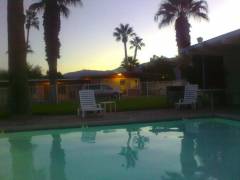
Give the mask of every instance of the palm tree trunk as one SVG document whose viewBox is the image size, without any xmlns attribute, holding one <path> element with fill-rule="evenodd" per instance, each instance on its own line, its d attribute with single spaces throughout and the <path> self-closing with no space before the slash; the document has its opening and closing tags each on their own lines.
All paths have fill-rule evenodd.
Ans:
<svg viewBox="0 0 240 180">
<path fill-rule="evenodd" d="M 127 44 L 128 43 L 124 42 L 124 49 L 125 55 L 125 59 L 126 61 L 128 57 L 127 52 Z"/>
<path fill-rule="evenodd" d="M 138 51 L 137 47 L 135 47 L 134 58 L 134 60 L 136 60 L 137 54 L 137 49 Z"/>
<path fill-rule="evenodd" d="M 23 0 L 8 0 L 8 50 L 9 72 L 9 110 L 13 115 L 28 114 L 30 109 L 29 92 L 27 77 L 26 58 L 26 48 L 24 28 L 25 18 L 24 13 Z"/>
<path fill-rule="evenodd" d="M 28 53 L 29 43 L 29 38 L 30 32 L 30 28 L 31 27 L 27 28 L 27 32 L 26 45 L 26 50 Z"/>
<path fill-rule="evenodd" d="M 181 15 L 176 21 L 175 27 L 176 33 L 176 39 L 178 48 L 178 52 L 180 56 L 181 55 L 181 51 L 182 49 L 190 46 L 191 45 L 190 34 L 190 25 L 188 21 L 188 19 L 185 15 Z M 182 75 L 180 67 L 180 63 L 178 63 L 175 70 L 176 80 L 180 80 L 182 79 Z"/>
<path fill-rule="evenodd" d="M 49 66 L 49 70 L 50 90 L 50 97 L 49 99 L 51 103 L 57 103 L 57 59 L 61 56 L 59 55 L 60 45 L 59 35 L 60 29 L 60 11 L 57 4 L 57 1 L 46 1 L 46 5 L 45 10 L 43 17 L 44 21 L 43 20 L 44 32 L 44 37 L 46 46 L 45 48 L 47 60 Z"/>
<path fill-rule="evenodd" d="M 58 102 L 58 95 L 57 88 L 58 90 L 57 83 L 57 61 L 52 61 L 47 63 L 49 63 L 49 73 L 50 89 L 50 93 L 49 100 L 50 102 L 55 104 L 56 103 Z"/>
<path fill-rule="evenodd" d="M 188 18 L 184 15 L 180 16 L 176 21 L 175 27 L 176 33 L 176 38 L 179 54 L 180 54 L 182 49 L 190 46 L 191 45 L 190 34 L 190 25 L 188 21 Z"/>
</svg>

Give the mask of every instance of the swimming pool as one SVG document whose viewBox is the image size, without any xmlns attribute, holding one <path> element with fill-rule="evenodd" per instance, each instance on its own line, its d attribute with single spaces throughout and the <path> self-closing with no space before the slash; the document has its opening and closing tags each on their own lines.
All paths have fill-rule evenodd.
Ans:
<svg viewBox="0 0 240 180">
<path fill-rule="evenodd" d="M 78 129 L 51 130 L 28 132 L 23 132 L 4 134 L 0 134 L 0 179 L 3 180 L 129 180 L 216 180 L 240 180 L 240 122 L 217 118 L 210 118 L 208 119 L 199 119 L 174 121 L 145 124 L 137 124 L 116 126 L 83 128 Z"/>
</svg>

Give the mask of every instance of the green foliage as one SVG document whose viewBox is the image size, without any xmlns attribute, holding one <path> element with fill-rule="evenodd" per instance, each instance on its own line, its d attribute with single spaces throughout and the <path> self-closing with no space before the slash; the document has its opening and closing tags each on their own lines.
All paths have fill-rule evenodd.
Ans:
<svg viewBox="0 0 240 180">
<path fill-rule="evenodd" d="M 61 72 L 57 72 L 57 79 L 63 79 L 64 77 L 62 73 Z M 49 78 L 49 71 L 47 71 L 46 76 L 46 78 Z"/>
<path fill-rule="evenodd" d="M 27 63 L 27 68 L 28 78 L 31 79 L 39 79 L 43 78 L 42 69 L 41 67 L 37 65 L 35 66 L 28 64 Z"/>
<path fill-rule="evenodd" d="M 0 70 L 0 80 L 8 80 L 9 76 L 8 71 L 6 70 Z"/>
<path fill-rule="evenodd" d="M 8 114 L 5 110 L 1 109 L 0 114 L 0 120 L 5 119 L 6 119 L 10 116 L 9 113 Z"/>
<path fill-rule="evenodd" d="M 145 64 L 142 69 L 144 73 L 150 73 L 155 74 L 153 73 L 160 74 L 160 80 L 175 80 L 175 74 L 174 70 L 175 64 L 174 60 L 163 57 L 153 56 L 153 58 L 151 58 L 149 63 Z"/>
<path fill-rule="evenodd" d="M 33 105 L 32 110 L 32 114 L 35 115 L 68 115 L 75 114 L 77 113 L 78 103 L 66 102 L 67 103 L 53 104 L 37 104 Z"/>
<path fill-rule="evenodd" d="M 139 65 L 139 64 L 138 60 L 133 58 L 134 57 L 128 57 L 128 58 L 123 60 L 121 64 L 122 69 L 123 68 L 128 72 L 134 71 L 134 69 L 136 69 Z"/>
<path fill-rule="evenodd" d="M 44 77 L 43 73 L 42 72 L 42 68 L 38 65 L 35 66 L 27 63 L 27 73 L 28 79 L 40 79 Z M 9 74 L 7 70 L 0 70 L 0 80 L 8 80 L 9 78 Z"/>
</svg>

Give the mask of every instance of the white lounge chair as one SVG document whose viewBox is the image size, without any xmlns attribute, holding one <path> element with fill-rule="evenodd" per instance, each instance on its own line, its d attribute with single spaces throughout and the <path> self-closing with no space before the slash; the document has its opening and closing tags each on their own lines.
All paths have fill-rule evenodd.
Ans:
<svg viewBox="0 0 240 180">
<path fill-rule="evenodd" d="M 102 107 L 101 106 L 101 105 L 96 103 L 95 94 L 93 90 L 81 90 L 79 91 L 80 103 L 80 108 L 78 108 L 78 117 L 80 114 L 80 110 L 82 113 L 82 118 L 86 117 L 85 116 L 85 113 L 88 112 L 97 112 L 102 113 L 104 112 Z"/>
<path fill-rule="evenodd" d="M 175 104 L 177 109 L 180 109 L 181 106 L 192 105 L 190 106 L 194 109 L 196 109 L 198 94 L 198 85 L 186 85 L 185 87 L 184 94 L 184 98 L 179 100 L 179 102 Z"/>
</svg>

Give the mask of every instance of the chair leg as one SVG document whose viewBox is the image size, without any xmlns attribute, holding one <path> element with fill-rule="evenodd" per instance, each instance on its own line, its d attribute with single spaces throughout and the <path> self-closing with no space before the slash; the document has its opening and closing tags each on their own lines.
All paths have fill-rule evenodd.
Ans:
<svg viewBox="0 0 240 180">
<path fill-rule="evenodd" d="M 197 109 L 197 104 L 195 102 L 194 107 L 195 112 Z"/>
<path fill-rule="evenodd" d="M 85 118 L 85 111 L 82 111 L 82 118 Z"/>
<path fill-rule="evenodd" d="M 180 109 L 180 105 L 178 104 L 175 105 L 176 110 L 179 110 Z"/>
</svg>

